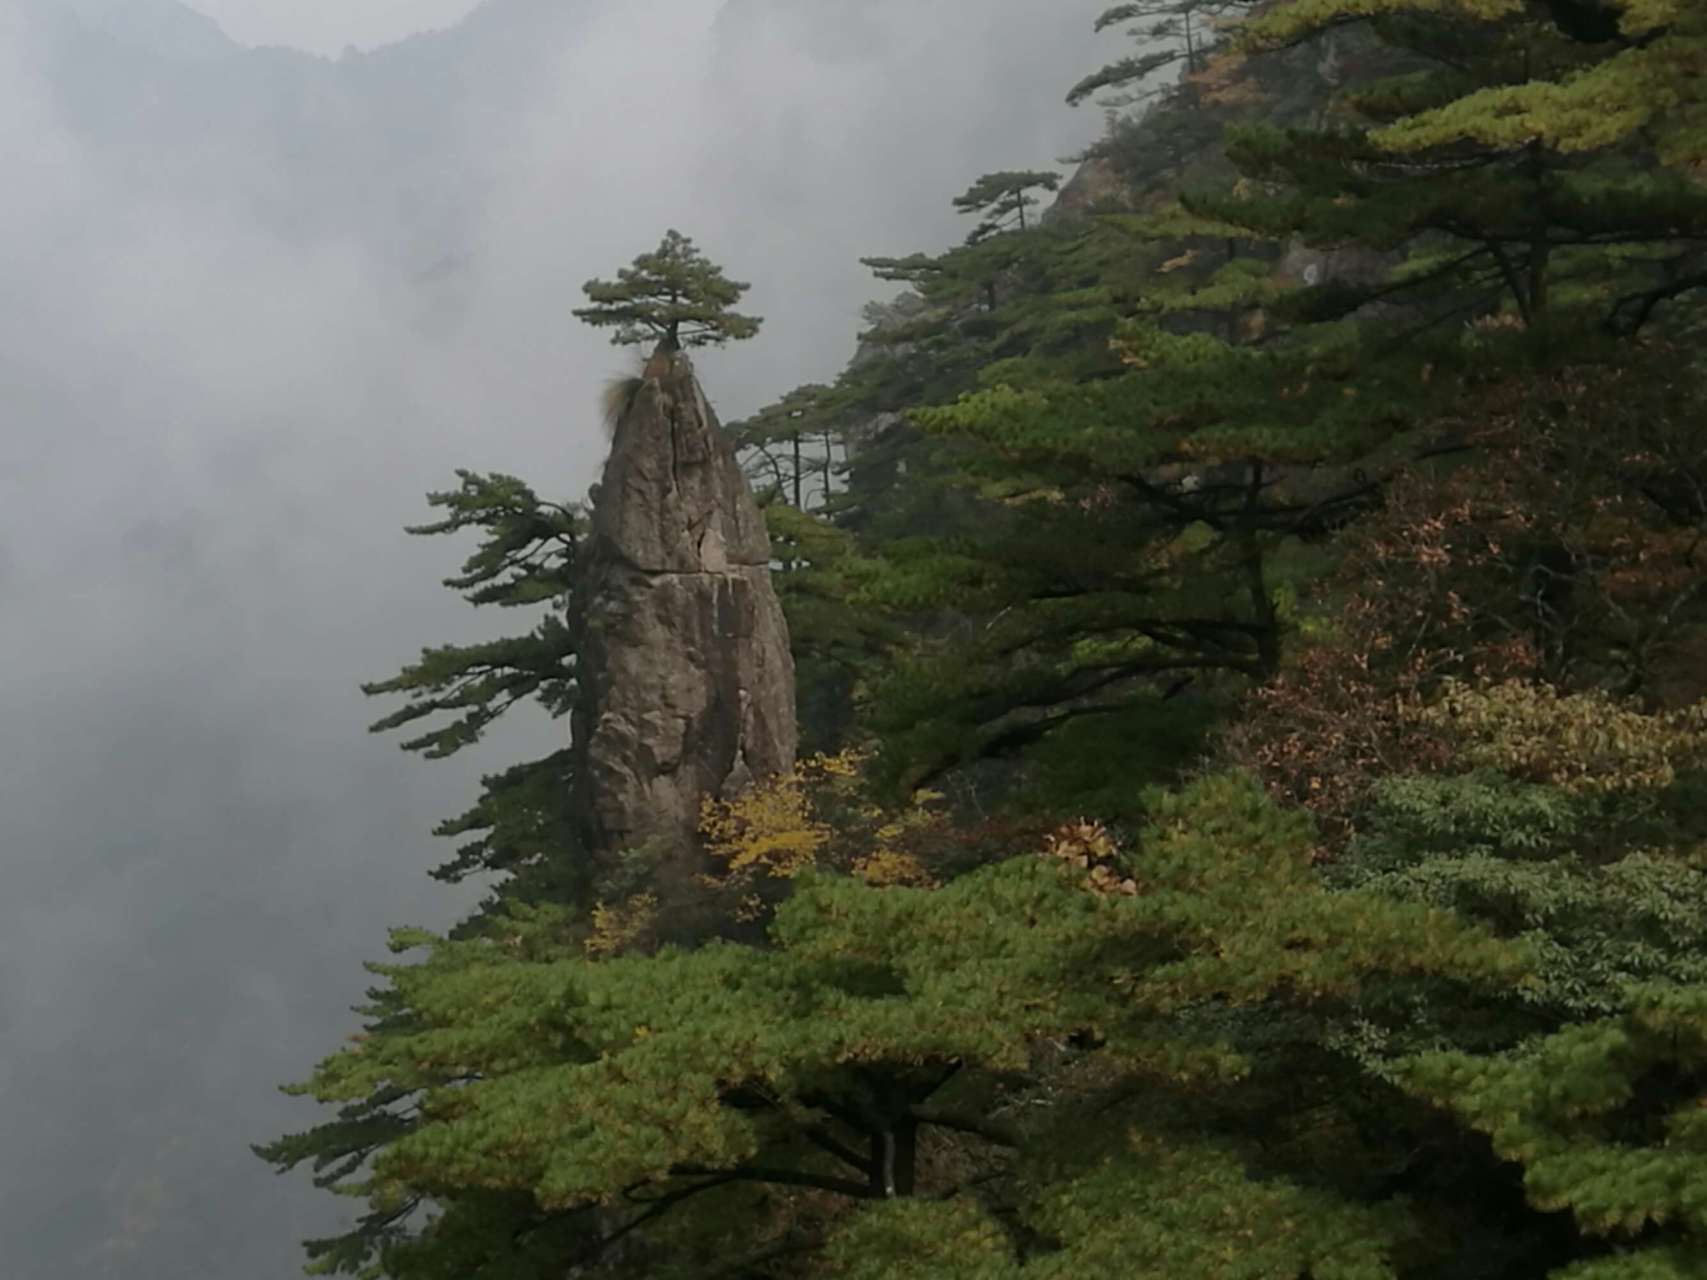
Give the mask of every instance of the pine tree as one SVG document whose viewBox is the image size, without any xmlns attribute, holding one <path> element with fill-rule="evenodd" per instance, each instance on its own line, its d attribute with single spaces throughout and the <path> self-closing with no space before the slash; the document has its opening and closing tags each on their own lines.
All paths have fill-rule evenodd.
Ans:
<svg viewBox="0 0 1707 1280">
<path fill-rule="evenodd" d="M 1301 128 L 1249 126 L 1229 135 L 1229 152 L 1246 180 L 1231 193 L 1194 195 L 1186 202 L 1195 210 L 1272 235 L 1297 235 L 1313 245 L 1359 245 L 1395 256 L 1384 280 L 1322 286 L 1312 296 L 1314 317 L 1346 315 L 1375 301 L 1417 300 L 1424 324 L 1506 308 L 1526 327 L 1537 328 L 1559 311 L 1584 313 L 1622 333 L 1642 327 L 1658 304 L 1699 287 L 1707 257 L 1707 191 L 1687 171 L 1697 154 L 1703 107 L 1694 64 L 1706 38 L 1694 5 L 1541 5 L 1506 0 L 1428 11 L 1386 0 L 1283 0 L 1246 19 L 1235 37 L 1241 51 L 1256 55 L 1314 40 L 1347 42 L 1346 65 L 1361 68 L 1338 96 L 1330 124 Z"/>
<path fill-rule="evenodd" d="M 851 745 L 861 737 L 855 702 L 880 672 L 901 635 L 893 619 L 862 605 L 857 586 L 867 564 L 852 536 L 821 516 L 802 512 L 785 503 L 773 502 L 764 509 L 774 555 L 785 571 L 773 574 L 773 582 L 787 619 L 796 668 L 796 703 L 803 753 L 833 753 Z"/>
<path fill-rule="evenodd" d="M 428 495 L 429 505 L 446 510 L 444 519 L 406 530 L 417 537 L 479 531 L 482 541 L 446 585 L 477 607 L 546 611 L 532 631 L 495 640 L 427 649 L 395 677 L 362 685 L 368 697 L 403 695 L 406 703 L 372 724 L 372 732 L 391 732 L 434 721 L 430 727 L 400 745 L 429 759 L 444 759 L 480 741 L 488 728 L 515 707 L 532 701 L 557 720 L 569 714 L 575 697 L 575 637 L 566 617 L 579 550 L 585 534 L 585 514 L 579 507 L 543 501 L 528 485 L 512 476 L 459 471 L 460 488 Z M 510 767 L 483 779 L 481 796 L 470 810 L 437 826 L 435 835 L 464 841 L 453 859 L 432 873 L 453 884 L 474 875 L 501 873 L 505 891 L 560 900 L 586 892 L 575 862 L 572 827 L 567 810 L 569 754 L 566 750 Z"/>
<path fill-rule="evenodd" d="M 1707 977 L 1707 885 L 1699 855 L 1707 834 L 1707 687 L 1699 678 L 1701 567 L 1693 561 L 1707 507 L 1664 478 L 1701 474 L 1704 447 L 1692 427 L 1702 368 L 1693 350 L 1652 341 L 1595 349 L 1593 362 L 1545 369 L 1513 364 L 1486 380 L 1473 409 L 1477 451 L 1449 466 L 1416 466 L 1388 489 L 1385 504 L 1341 535 L 1342 564 L 1299 609 L 1307 640 L 1230 736 L 1237 754 L 1265 772 L 1271 791 L 1323 817 L 1318 856 L 1327 883 L 1446 910 L 1527 947 L 1534 970 L 1492 1003 L 1402 982 L 1389 995 L 1411 1006 L 1409 1026 L 1377 1028 L 1354 1013 L 1331 1040 L 1367 1073 L 1431 1109 L 1417 1114 L 1387 1098 L 1387 1129 L 1413 1147 L 1393 1176 L 1420 1216 L 1465 1244 L 1423 1274 L 1537 1275 L 1632 1280 L 1697 1272 L 1705 1225 L 1696 1209 L 1707 1168 L 1692 1117 L 1707 1081 L 1699 1019 Z"/>
<path fill-rule="evenodd" d="M 690 239 L 671 229 L 654 252 L 639 255 L 630 267 L 620 269 L 616 281 L 591 280 L 583 287 L 592 305 L 572 312 L 589 325 L 614 328 L 613 344 L 629 346 L 659 341 L 671 350 L 686 347 L 717 346 L 756 335 L 762 320 L 732 311 L 750 285 L 726 279 L 721 269 L 707 259 Z"/>
<path fill-rule="evenodd" d="M 980 216 L 981 222 L 967 237 L 968 244 L 974 244 L 1009 230 L 1028 231 L 1027 209 L 1035 207 L 1040 201 L 1031 191 L 1057 191 L 1061 181 L 1059 174 L 1051 171 L 1006 171 L 984 175 L 952 202 L 961 213 Z"/>
<path fill-rule="evenodd" d="M 1116 92 L 1104 102 L 1109 108 L 1124 107 L 1168 92 L 1169 84 L 1149 84 L 1162 71 L 1179 66 L 1188 77 L 1202 70 L 1220 37 L 1220 28 L 1228 19 L 1244 15 L 1258 0 L 1136 0 L 1103 10 L 1094 24 L 1098 32 L 1128 23 L 1127 34 L 1143 46 L 1142 52 L 1117 60 L 1080 80 L 1067 95 L 1069 105 L 1078 105 L 1110 90 Z"/>
<path fill-rule="evenodd" d="M 766 406 L 749 418 L 725 426 L 751 480 L 789 502 L 799 512 L 823 505 L 834 492 L 839 413 L 830 388 L 819 384 L 807 384 L 787 393 L 781 400 Z"/>
<path fill-rule="evenodd" d="M 1208 333 L 1170 331 L 1180 319 L 1260 302 L 1264 276 L 1238 260 L 1210 274 L 1196 293 L 1161 285 L 1145 313 L 1118 327 L 1113 342 L 1125 370 L 1081 379 L 1073 360 L 1019 359 L 986 367 L 983 386 L 950 404 L 912 410 L 908 419 L 948 447 L 975 514 L 947 536 L 887 545 L 862 598 L 902 614 L 979 619 L 975 627 L 918 625 L 918 651 L 878 690 L 876 720 L 893 778 L 921 782 L 970 759 L 1021 751 L 1088 717 L 1121 716 L 1145 708 L 1167 717 L 1170 697 L 1192 682 L 1214 691 L 1216 672 L 1261 681 L 1277 672 L 1288 624 L 1284 604 L 1298 577 L 1315 571 L 1314 544 L 1377 502 L 1383 479 L 1407 458 L 1444 448 L 1432 416 L 1464 386 L 1453 356 L 1416 348 L 1400 359 L 1371 360 L 1375 342 L 1355 331 L 1321 334 L 1307 344 L 1268 348 Z"/>
<path fill-rule="evenodd" d="M 1204 112 L 1203 92 L 1229 62 L 1245 80 L 1215 83 L 1248 116 L 1273 89 L 1263 60 L 1330 29 L 1343 54 L 1343 110 L 1363 114 L 1362 129 L 1230 127 L 1229 154 L 1245 173 L 1219 195 L 1186 194 L 1182 205 L 1100 217 L 1100 226 L 1166 251 L 1141 260 L 1151 278 L 1111 298 L 1123 376 L 1060 361 L 1035 339 L 1052 307 L 1021 288 L 998 308 L 993 272 L 980 281 L 991 297 L 977 324 L 950 319 L 945 345 L 970 331 L 978 345 L 977 389 L 907 416 L 948 447 L 959 473 L 982 488 L 977 518 L 937 545 L 896 544 L 866 598 L 901 611 L 981 620 L 934 636 L 879 690 L 877 718 L 894 778 L 919 781 L 977 757 L 1023 751 L 1088 718 L 1132 714 L 1197 671 L 1267 679 L 1277 672 L 1297 575 L 1314 572 L 1312 545 L 1381 502 L 1388 482 L 1414 460 L 1454 457 L 1472 448 L 1452 426 L 1485 390 L 1484 370 L 1582 351 L 1571 322 L 1584 313 L 1622 333 L 1660 301 L 1685 295 L 1707 230 L 1707 203 L 1683 170 L 1647 169 L 1633 139 L 1595 151 L 1573 142 L 1484 143 L 1463 133 L 1464 112 L 1493 118 L 1506 100 L 1490 93 L 1537 54 L 1561 84 L 1622 46 L 1587 45 L 1546 16 L 1508 5 L 1376 22 L 1359 37 L 1369 6 L 1303 2 L 1265 5 L 1197 77 L 1147 116 L 1145 129 Z M 1280 244 L 1298 234 L 1311 243 L 1361 246 L 1388 256 L 1368 275 L 1305 284 L 1284 274 Z M 875 263 L 964 317 L 972 291 L 952 255 Z M 1669 45 L 1679 104 L 1694 101 L 1675 45 Z M 1666 28 L 1666 40 L 1691 39 L 1686 21 Z M 1468 335 L 1444 321 L 1477 316 Z"/>
<path fill-rule="evenodd" d="M 1494 990 L 1523 973 L 1523 955 L 1435 909 L 1312 885 L 1306 826 L 1277 812 L 1248 780 L 1222 776 L 1157 805 L 1157 822 L 1133 851 L 1094 825 L 1062 830 L 1044 851 L 1010 858 L 935 889 L 885 888 L 806 871 L 771 925 L 771 944 L 589 958 L 585 930 L 558 910 L 515 908 L 492 938 L 458 943 L 401 931 L 394 950 L 426 949 L 420 964 L 386 966 L 370 1033 L 325 1063 L 302 1091 L 365 1115 L 381 1097 L 394 1109 L 372 1121 L 371 1171 L 345 1165 L 327 1178 L 368 1199 L 378 1226 L 325 1250 L 352 1271 L 373 1259 L 388 1276 L 547 1277 L 577 1266 L 613 1274 L 671 1275 L 768 1259 L 789 1276 L 847 1272 L 881 1278 L 927 1274 L 952 1223 L 971 1233 L 963 1275 L 1102 1274 L 1123 1254 L 1131 1275 L 1203 1274 L 1228 1247 L 1228 1222 L 1238 1222 L 1237 1247 L 1279 1274 L 1388 1275 L 1405 1216 L 1310 1182 L 1311 1150 L 1281 1153 L 1274 1125 L 1221 1141 L 1184 1119 L 1257 1114 L 1286 1068 L 1247 1058 L 1276 1007 L 1311 1027 L 1365 991 L 1369 1016 L 1403 1025 L 1404 1009 L 1385 1007 L 1379 991 L 1399 975 Z M 319 1149 L 311 1134 L 278 1142 L 262 1154 L 288 1168 Z M 437 1205 L 410 1240 L 386 1242 L 394 1217 Z M 1334 1082 L 1306 1086 L 1331 1108 Z"/>
</svg>

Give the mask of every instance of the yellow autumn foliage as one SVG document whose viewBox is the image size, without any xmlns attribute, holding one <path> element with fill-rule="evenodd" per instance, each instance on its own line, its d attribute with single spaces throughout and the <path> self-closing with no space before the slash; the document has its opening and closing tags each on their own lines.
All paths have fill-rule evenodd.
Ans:
<svg viewBox="0 0 1707 1280">
<path fill-rule="evenodd" d="M 1414 720 L 1458 740 L 1464 763 L 1491 768 L 1579 793 L 1622 793 L 1665 789 L 1674 782 L 1680 768 L 1707 767 L 1707 701 L 1670 713 L 1647 714 L 1600 692 L 1564 694 L 1549 686 L 1521 681 L 1509 681 L 1477 687 L 1449 680 L 1438 699 L 1408 709 Z"/>
<path fill-rule="evenodd" d="M 861 792 L 865 755 L 855 751 L 812 757 L 730 799 L 709 797 L 703 802 L 699 830 L 707 851 L 721 869 L 707 880 L 712 888 L 739 888 L 763 880 L 788 880 L 809 867 L 850 872 L 875 886 L 933 886 L 934 880 L 918 858 L 904 848 L 908 837 L 941 824 L 935 805 L 942 797 L 922 791 L 906 810 L 896 815 L 868 803 Z"/>
<path fill-rule="evenodd" d="M 702 806 L 699 828 L 709 853 L 723 863 L 728 873 L 754 872 L 778 878 L 789 878 L 805 867 L 813 865 L 831 833 L 818 818 L 806 794 L 807 776 L 814 762 L 798 763 L 793 770 L 748 789 L 729 801 L 708 796 Z"/>
<path fill-rule="evenodd" d="M 882 849 L 853 863 L 853 872 L 872 887 L 934 887 L 935 881 L 917 858 L 910 854 L 892 849 Z"/>
<path fill-rule="evenodd" d="M 1120 863 L 1120 846 L 1114 836 L 1102 822 L 1083 819 L 1057 828 L 1045 838 L 1044 855 L 1085 873 L 1085 888 L 1100 896 L 1136 896 L 1141 890 L 1136 880 L 1122 874 Z"/>
<path fill-rule="evenodd" d="M 582 945 L 591 958 L 607 958 L 633 950 L 651 940 L 658 919 L 659 901 L 653 894 L 641 894 L 629 898 L 626 902 L 618 904 L 599 903 L 592 910 L 592 932 Z"/>
</svg>

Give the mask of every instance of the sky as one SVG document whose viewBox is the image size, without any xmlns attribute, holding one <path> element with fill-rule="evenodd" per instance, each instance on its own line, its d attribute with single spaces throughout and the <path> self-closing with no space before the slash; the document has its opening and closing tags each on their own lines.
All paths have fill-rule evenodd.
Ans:
<svg viewBox="0 0 1707 1280">
<path fill-rule="evenodd" d="M 475 797 L 479 775 L 557 746 L 565 728 L 523 717 L 466 758 L 424 763 L 364 730 L 385 709 L 356 692 L 432 645 L 492 636 L 515 620 L 476 614 L 439 585 L 470 548 L 402 534 L 460 466 L 518 473 L 550 499 L 579 499 L 602 463 L 597 390 L 626 358 L 568 316 L 586 279 L 610 273 L 677 225 L 753 289 L 745 308 L 768 318 L 760 338 L 699 360 L 702 381 L 727 419 L 838 371 L 852 353 L 862 303 L 889 294 L 856 259 L 948 247 L 967 229 L 949 201 L 985 170 L 1043 166 L 1089 141 L 1101 121 L 1061 105 L 1068 85 L 1121 48 L 1092 33 L 1097 0 L 490 0 L 479 20 L 422 49 L 332 65 L 165 42 L 211 60 L 183 62 L 56 25 L 58 0 L 0 4 L 0 155 L 16 175 L 0 205 L 0 1138 L 0 1276 L 8 1280 L 279 1280 L 299 1274 L 298 1238 L 334 1227 L 343 1208 L 298 1177 L 276 1180 L 246 1147 L 320 1118 L 273 1087 L 301 1077 L 348 1032 L 389 925 L 446 926 L 472 902 L 425 875 L 448 854 L 427 833 Z M 363 0 L 203 0 L 235 40 L 334 51 L 457 21 L 468 4 Z M 171 0 L 150 0 L 125 40 L 172 16 Z"/>
</svg>

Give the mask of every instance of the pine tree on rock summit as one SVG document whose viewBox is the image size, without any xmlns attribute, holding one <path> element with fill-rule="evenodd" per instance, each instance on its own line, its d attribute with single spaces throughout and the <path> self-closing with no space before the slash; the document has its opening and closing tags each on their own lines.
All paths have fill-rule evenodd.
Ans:
<svg viewBox="0 0 1707 1280">
<path fill-rule="evenodd" d="M 639 345 L 656 341 L 673 350 L 685 347 L 719 346 L 756 335 L 763 320 L 731 310 L 751 285 L 727 279 L 721 268 L 705 257 L 690 238 L 670 229 L 655 251 L 637 256 L 630 267 L 619 269 L 616 281 L 590 280 L 582 287 L 593 305 L 572 311 L 577 318 L 596 327 L 614 327 L 613 345 Z"/>
</svg>

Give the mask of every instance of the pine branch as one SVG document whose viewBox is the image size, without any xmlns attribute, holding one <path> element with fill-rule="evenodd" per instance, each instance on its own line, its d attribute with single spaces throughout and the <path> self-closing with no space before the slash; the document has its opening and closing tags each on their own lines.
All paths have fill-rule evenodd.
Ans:
<svg viewBox="0 0 1707 1280">
<path fill-rule="evenodd" d="M 992 1144 L 1016 1150 L 1021 1143 L 1017 1134 L 1003 1126 L 974 1118 L 915 1107 L 911 1112 L 912 1118 L 920 1124 L 938 1127 L 979 1137 Z"/>
</svg>

